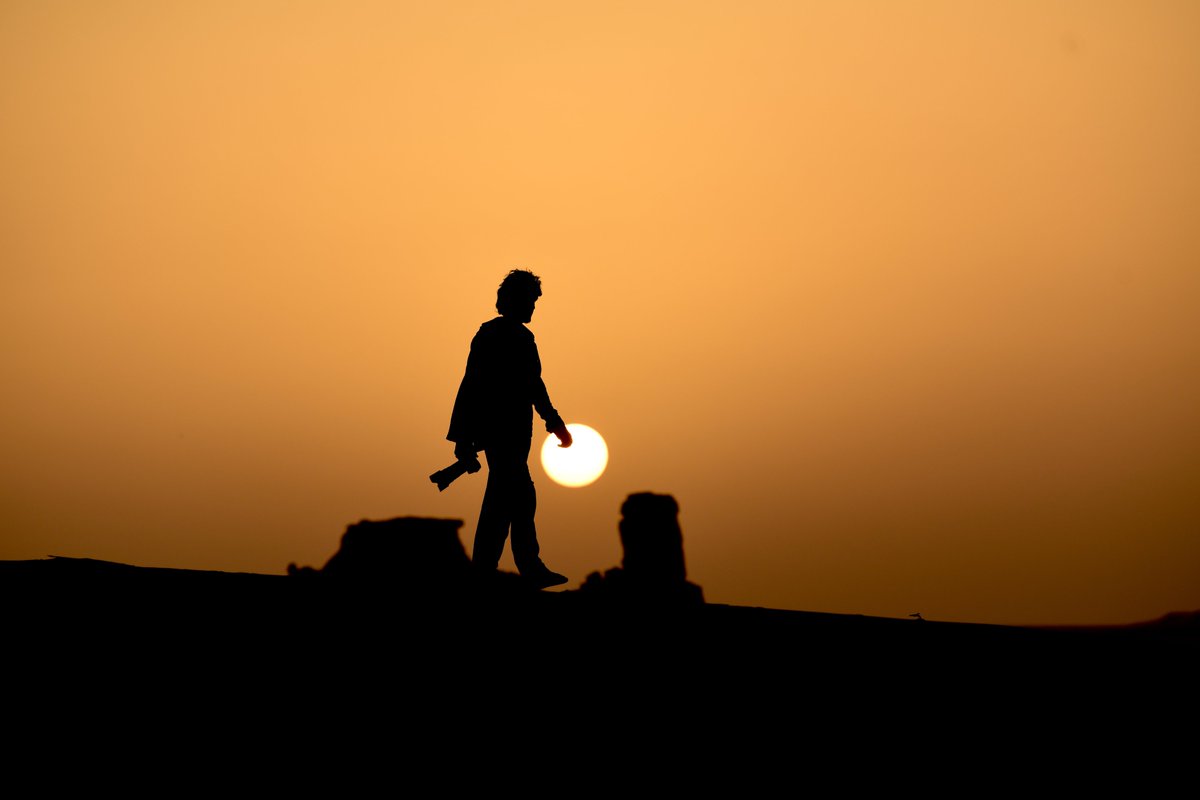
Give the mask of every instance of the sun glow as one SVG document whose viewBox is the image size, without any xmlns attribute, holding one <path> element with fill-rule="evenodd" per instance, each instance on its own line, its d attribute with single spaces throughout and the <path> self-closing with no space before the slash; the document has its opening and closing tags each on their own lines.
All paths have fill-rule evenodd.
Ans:
<svg viewBox="0 0 1200 800">
<path fill-rule="evenodd" d="M 599 433 L 591 427 L 571 422 L 567 427 L 574 441 L 569 448 L 560 448 L 558 439 L 553 435 L 548 436 L 541 449 L 541 460 L 544 470 L 551 479 L 564 486 L 575 488 L 591 484 L 601 476 L 608 464 L 608 448 Z"/>
</svg>

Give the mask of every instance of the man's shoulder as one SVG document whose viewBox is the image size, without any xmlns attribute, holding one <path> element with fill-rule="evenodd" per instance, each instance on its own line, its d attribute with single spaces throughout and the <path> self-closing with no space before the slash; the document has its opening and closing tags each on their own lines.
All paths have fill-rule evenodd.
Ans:
<svg viewBox="0 0 1200 800">
<path fill-rule="evenodd" d="M 533 333 L 521 323 L 508 320 L 502 315 L 482 323 L 475 337 L 475 342 L 529 341 L 533 340 Z"/>
</svg>

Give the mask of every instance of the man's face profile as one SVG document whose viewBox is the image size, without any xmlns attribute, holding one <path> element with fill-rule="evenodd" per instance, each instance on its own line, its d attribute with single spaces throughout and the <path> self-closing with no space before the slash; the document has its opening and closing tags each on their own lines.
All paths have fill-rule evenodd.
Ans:
<svg viewBox="0 0 1200 800">
<path fill-rule="evenodd" d="M 522 298 L 514 300 L 508 310 L 511 317 L 519 322 L 526 323 L 530 322 L 534 311 L 537 297 L 522 297 Z"/>
</svg>

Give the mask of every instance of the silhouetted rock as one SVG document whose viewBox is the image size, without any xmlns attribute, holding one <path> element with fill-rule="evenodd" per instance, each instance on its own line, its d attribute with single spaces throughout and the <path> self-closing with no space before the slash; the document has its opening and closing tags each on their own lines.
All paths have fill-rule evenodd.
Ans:
<svg viewBox="0 0 1200 800">
<path fill-rule="evenodd" d="M 317 576 L 362 587 L 373 587 L 414 592 L 437 588 L 443 590 L 464 586 L 470 578 L 471 564 L 459 537 L 462 520 L 415 517 L 402 517 L 381 521 L 363 520 L 348 527 L 341 540 L 340 548 L 319 571 L 310 567 L 298 568 L 291 563 L 287 574 L 295 576 Z"/>
<path fill-rule="evenodd" d="M 671 495 L 644 492 L 630 495 L 623 504 L 619 531 L 624 553 L 621 567 L 608 570 L 602 576 L 598 571 L 590 574 L 580 590 L 586 595 L 630 602 L 660 604 L 703 604 L 702 587 L 687 581 L 681 529 L 678 522 L 678 504 Z"/>
</svg>

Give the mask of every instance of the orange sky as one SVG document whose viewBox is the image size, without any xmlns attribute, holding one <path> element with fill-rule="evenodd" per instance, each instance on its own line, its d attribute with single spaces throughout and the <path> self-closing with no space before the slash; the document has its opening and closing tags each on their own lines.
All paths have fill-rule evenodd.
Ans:
<svg viewBox="0 0 1200 800">
<path fill-rule="evenodd" d="M 472 334 L 493 312 L 495 285 L 512 266 L 541 273 L 546 292 L 533 319 L 552 399 L 568 419 L 597 427 L 611 447 L 609 472 L 584 490 L 557 487 L 535 466 L 544 559 L 576 583 L 621 559 L 615 522 L 629 491 L 668 491 L 679 499 L 690 575 L 713 601 L 823 611 L 1013 623 L 1127 622 L 1200 606 L 1200 8 L 1192 2 L 646 2 L 9 2 L 0 5 L 0 367 L 5 377 L 0 403 L 0 559 L 80 555 L 147 565 L 270 572 L 326 560 L 348 522 L 408 514 L 462 518 L 469 547 L 484 482 L 473 475 L 439 496 L 426 476 L 452 459 L 444 434 Z"/>
</svg>

